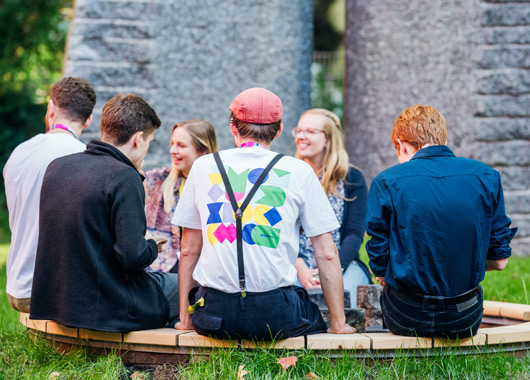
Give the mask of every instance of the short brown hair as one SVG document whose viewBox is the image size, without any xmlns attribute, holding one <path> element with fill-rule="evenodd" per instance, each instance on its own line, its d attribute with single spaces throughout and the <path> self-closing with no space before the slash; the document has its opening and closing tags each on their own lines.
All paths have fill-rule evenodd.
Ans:
<svg viewBox="0 0 530 380">
<path fill-rule="evenodd" d="M 65 117 L 73 121 L 84 123 L 90 116 L 96 103 L 96 95 L 94 90 L 90 83 L 84 79 L 76 77 L 65 77 L 55 84 L 52 87 L 49 92 L 49 97 L 58 108 L 65 113 Z"/>
<path fill-rule="evenodd" d="M 118 94 L 107 102 L 103 109 L 101 119 L 101 131 L 102 137 L 106 140 L 111 141 L 114 145 L 119 146 L 126 144 L 129 140 L 136 132 L 141 131 L 147 136 L 156 129 L 160 127 L 161 122 L 156 113 L 147 102 L 138 96 L 133 94 Z"/>
<path fill-rule="evenodd" d="M 394 123 L 392 134 L 392 140 L 396 149 L 399 150 L 399 144 L 398 139 L 411 145 L 416 149 L 420 149 L 427 144 L 436 145 L 442 145 L 446 144 L 447 136 L 446 122 L 444 116 L 438 111 L 432 107 L 427 105 L 423 106 L 418 104 L 414 106 L 403 110 Z"/>
<path fill-rule="evenodd" d="M 269 124 L 257 124 L 245 122 L 240 120 L 235 116 L 234 112 L 231 112 L 231 121 L 233 121 L 239 133 L 241 138 L 250 138 L 262 143 L 270 144 L 276 135 L 281 125 L 281 119 L 273 123 Z"/>
</svg>

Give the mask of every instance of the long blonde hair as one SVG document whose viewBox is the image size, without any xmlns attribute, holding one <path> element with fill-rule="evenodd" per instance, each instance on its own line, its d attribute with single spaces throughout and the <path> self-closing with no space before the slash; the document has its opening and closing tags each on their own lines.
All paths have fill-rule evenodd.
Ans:
<svg viewBox="0 0 530 380">
<path fill-rule="evenodd" d="M 323 131 L 328 141 L 325 151 L 323 162 L 319 175 L 321 179 L 321 183 L 327 195 L 331 192 L 333 194 L 343 198 L 337 191 L 337 183 L 340 179 L 345 180 L 347 176 L 349 167 L 349 157 L 345 147 L 341 123 L 339 117 L 334 113 L 325 109 L 315 108 L 307 111 L 302 114 L 300 118 L 308 114 L 315 114 L 325 116 L 321 119 L 324 120 Z M 296 157 L 301 159 L 297 149 Z"/>
<path fill-rule="evenodd" d="M 171 138 L 176 128 L 184 128 L 190 135 L 192 139 L 192 143 L 196 150 L 203 155 L 217 151 L 217 145 L 214 127 L 209 122 L 199 119 L 192 119 L 176 123 L 172 128 L 170 138 Z M 169 214 L 176 204 L 174 190 L 175 184 L 177 183 L 180 173 L 174 166 L 172 166 L 169 174 L 162 184 L 162 188 L 164 204 L 164 211 Z"/>
</svg>

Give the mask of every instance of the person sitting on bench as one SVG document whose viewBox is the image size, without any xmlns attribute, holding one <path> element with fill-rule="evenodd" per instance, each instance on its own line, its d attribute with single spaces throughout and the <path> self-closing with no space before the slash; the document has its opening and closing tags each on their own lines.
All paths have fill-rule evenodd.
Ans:
<svg viewBox="0 0 530 380">
<path fill-rule="evenodd" d="M 476 334 L 482 320 L 483 306 L 483 294 L 480 285 L 487 270 L 503 270 L 511 253 L 510 242 L 518 229 L 509 229 L 511 221 L 506 215 L 500 173 L 483 163 L 469 159 L 456 157 L 446 145 L 447 137 L 446 122 L 442 114 L 430 106 L 417 105 L 404 110 L 394 123 L 392 138 L 400 164 L 383 171 L 372 182 L 368 198 L 366 225 L 367 232 L 371 237 L 366 246 L 372 271 L 384 287 L 381 299 L 384 325 L 392 332 L 399 335 L 428 337 L 465 338 Z"/>
<path fill-rule="evenodd" d="M 101 140 L 92 140 L 84 152 L 59 158 L 50 164 L 44 177 L 41 194 L 39 236 L 30 310 L 30 319 L 48 319 L 67 326 L 107 332 L 125 332 L 169 326 L 173 329 L 178 317 L 178 274 L 144 271 L 157 257 L 160 246 L 166 239 L 158 236 L 146 237 L 145 195 L 141 167 L 155 132 L 162 125 L 155 111 L 141 98 L 135 94 L 124 95 L 120 94 L 108 101 L 101 113 Z"/>
<path fill-rule="evenodd" d="M 306 290 L 293 285 L 297 278 L 295 264 L 298 254 L 300 224 L 311 239 L 320 273 L 322 289 L 330 314 L 329 331 L 335 333 L 353 333 L 356 329 L 346 324 L 342 275 L 338 253 L 330 233 L 340 226 L 318 179 L 308 164 L 293 157 L 283 157 L 269 150 L 271 142 L 282 133 L 282 103 L 278 96 L 263 88 L 251 88 L 237 95 L 231 104 L 230 128 L 236 148 L 200 157 L 194 162 L 172 220 L 173 224 L 184 227 L 179 268 L 180 310 L 180 329 L 194 329 L 200 334 L 220 338 L 269 340 L 325 332 L 327 328 L 316 305 L 310 301 Z"/>
</svg>

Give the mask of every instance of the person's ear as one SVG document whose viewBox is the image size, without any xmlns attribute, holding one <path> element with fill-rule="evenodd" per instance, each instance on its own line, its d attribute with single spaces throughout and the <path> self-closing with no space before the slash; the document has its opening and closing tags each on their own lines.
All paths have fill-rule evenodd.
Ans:
<svg viewBox="0 0 530 380">
<path fill-rule="evenodd" d="M 398 138 L 397 140 L 399 144 L 399 155 L 401 155 L 406 156 L 408 152 L 406 144 L 405 144 Z"/>
<path fill-rule="evenodd" d="M 235 137 L 239 137 L 239 132 L 234 121 L 232 119 L 230 122 L 230 130 L 233 136 Z"/>
<path fill-rule="evenodd" d="M 52 99 L 50 99 L 48 103 L 48 109 L 47 107 L 48 113 L 50 118 L 53 118 L 55 116 L 57 109 L 57 108 Z"/>
<path fill-rule="evenodd" d="M 57 110 L 57 108 L 52 99 L 49 99 L 46 113 L 47 123 L 47 127 L 51 128 L 52 124 L 53 124 L 53 120 L 56 114 Z"/>
<path fill-rule="evenodd" d="M 83 129 L 86 129 L 91 123 L 93 119 L 93 114 L 91 114 L 87 119 L 84 124 L 83 127 Z"/>
<path fill-rule="evenodd" d="M 134 145 L 133 145 L 135 148 L 139 146 L 140 146 L 142 138 L 143 140 L 144 138 L 144 132 L 142 131 L 138 131 L 133 135 L 133 139 Z"/>
<path fill-rule="evenodd" d="M 278 131 L 274 137 L 273 140 L 279 138 L 283 131 L 283 122 L 281 122 L 280 125 L 280 127 Z"/>
</svg>

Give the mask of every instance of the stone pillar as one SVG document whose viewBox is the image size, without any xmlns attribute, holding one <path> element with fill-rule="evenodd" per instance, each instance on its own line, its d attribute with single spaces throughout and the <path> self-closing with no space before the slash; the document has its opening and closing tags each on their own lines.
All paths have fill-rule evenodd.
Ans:
<svg viewBox="0 0 530 380">
<path fill-rule="evenodd" d="M 83 140 L 99 136 L 99 116 L 104 103 L 117 93 L 136 93 L 150 103 L 159 115 L 163 123 L 153 142 L 146 160 L 146 168 L 169 165 L 169 132 L 174 122 L 194 118 L 200 118 L 210 121 L 216 129 L 220 150 L 234 146 L 229 131 L 229 104 L 238 93 L 249 87 L 263 86 L 278 94 L 284 103 L 284 120 L 285 131 L 281 138 L 273 144 L 273 149 L 287 153 L 295 151 L 289 129 L 295 125 L 300 114 L 310 107 L 310 91 L 312 51 L 312 3 L 304 0 L 285 1 L 281 0 L 236 1 L 208 0 L 188 1 L 172 0 L 77 0 L 74 20 L 68 41 L 64 74 L 85 77 L 95 86 L 98 97 L 94 122 Z"/>
<path fill-rule="evenodd" d="M 501 172 L 505 193 L 507 213 L 520 230 L 512 246 L 516 255 L 530 254 L 530 95 L 530 45 L 530 2 L 523 0 L 513 3 L 502 0 L 477 0 L 450 2 L 426 0 L 412 0 L 408 2 L 347 0 L 347 21 L 345 38 L 346 66 L 344 115 L 347 145 L 353 163 L 363 169 L 369 183 L 381 170 L 398 163 L 391 139 L 391 132 L 394 121 L 403 109 L 419 103 L 432 105 L 445 115 L 448 128 L 448 145 L 457 155 L 482 160 Z"/>
</svg>

